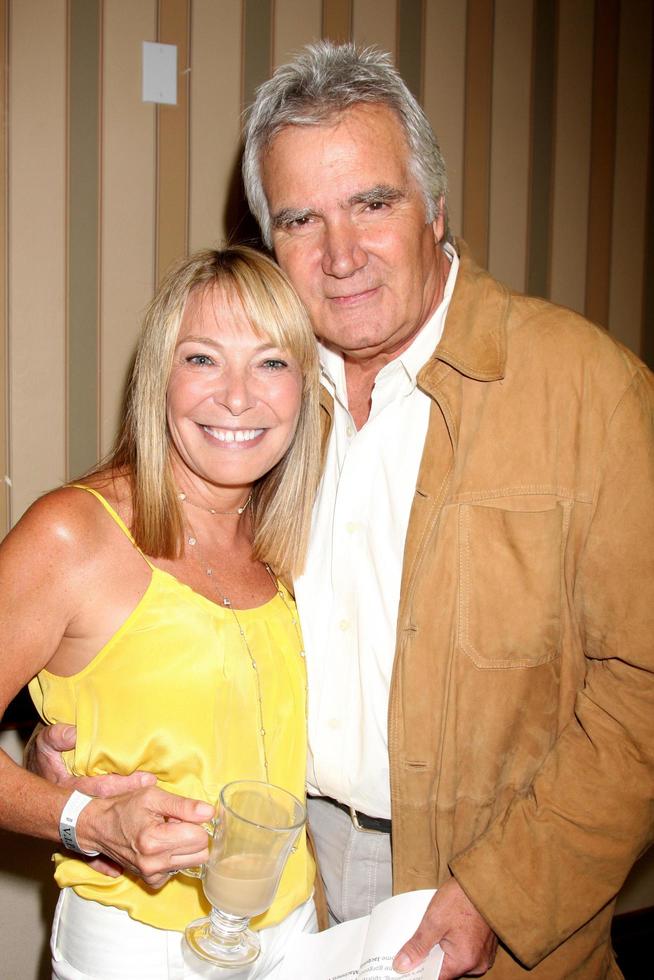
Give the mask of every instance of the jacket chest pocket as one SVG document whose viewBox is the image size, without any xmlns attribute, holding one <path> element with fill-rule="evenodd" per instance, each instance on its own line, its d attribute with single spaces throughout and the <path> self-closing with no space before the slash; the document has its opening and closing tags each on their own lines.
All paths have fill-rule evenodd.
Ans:
<svg viewBox="0 0 654 980">
<path fill-rule="evenodd" d="M 560 653 L 563 550 L 569 507 L 560 503 L 549 509 L 536 511 L 517 511 L 479 505 L 461 505 L 459 513 L 459 613 L 458 634 L 459 646 L 478 668 L 510 668 L 536 666 L 555 659 Z"/>
</svg>

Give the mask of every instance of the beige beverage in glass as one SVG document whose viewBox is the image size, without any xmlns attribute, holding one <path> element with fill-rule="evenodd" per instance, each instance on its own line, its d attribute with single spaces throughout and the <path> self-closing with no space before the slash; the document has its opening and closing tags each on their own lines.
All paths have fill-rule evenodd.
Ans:
<svg viewBox="0 0 654 980">
<path fill-rule="evenodd" d="M 281 788 L 264 782 L 242 780 L 227 784 L 220 793 L 209 859 L 200 871 L 205 895 L 213 907 L 210 916 L 191 923 L 185 931 L 186 941 L 192 951 L 202 958 L 222 967 L 237 968 L 253 961 L 259 955 L 260 946 L 257 934 L 248 928 L 249 919 L 264 912 L 271 905 L 288 857 L 297 840 L 306 820 L 305 806 L 291 794 Z"/>
<path fill-rule="evenodd" d="M 204 889 L 206 896 L 213 906 L 232 915 L 253 917 L 260 914 L 270 907 L 275 894 L 278 878 L 275 860 L 262 861 L 261 856 L 249 854 L 231 854 L 233 855 L 208 862 L 204 879 Z"/>
</svg>

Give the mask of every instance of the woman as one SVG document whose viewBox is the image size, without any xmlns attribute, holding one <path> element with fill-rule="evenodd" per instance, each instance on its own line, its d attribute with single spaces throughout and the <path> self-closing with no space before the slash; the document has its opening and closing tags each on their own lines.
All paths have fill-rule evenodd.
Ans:
<svg viewBox="0 0 654 980">
<path fill-rule="evenodd" d="M 198 882 L 172 873 L 207 859 L 207 837 L 201 823 L 210 819 L 221 786 L 235 778 L 265 779 L 304 797 L 306 684 L 302 645 L 293 599 L 275 575 L 289 576 L 301 569 L 318 471 L 317 360 L 307 314 L 285 278 L 271 261 L 247 248 L 203 252 L 183 261 L 167 278 L 146 313 L 117 448 L 108 462 L 78 483 L 50 493 L 33 505 L 0 547 L 2 709 L 26 681 L 44 721 L 76 724 L 77 742 L 68 764 L 78 776 L 139 770 L 156 774 L 157 783 L 110 799 L 85 799 L 22 770 L 1 754 L 0 824 L 8 829 L 58 841 L 64 811 L 63 841 L 85 853 L 99 852 L 127 870 L 110 878 L 67 850 L 57 856 L 56 880 L 62 889 L 53 930 L 53 977 L 72 978 L 204 976 L 202 965 L 183 953 L 181 935 L 187 923 L 209 911 Z M 262 953 L 249 977 L 275 977 L 290 931 L 316 928 L 312 895 L 314 868 L 304 839 L 289 861 L 272 908 L 253 923 L 261 929 Z"/>
</svg>

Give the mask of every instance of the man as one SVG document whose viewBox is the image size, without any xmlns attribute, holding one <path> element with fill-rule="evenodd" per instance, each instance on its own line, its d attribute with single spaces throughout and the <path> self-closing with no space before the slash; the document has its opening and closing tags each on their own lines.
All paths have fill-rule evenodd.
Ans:
<svg viewBox="0 0 654 980">
<path fill-rule="evenodd" d="M 261 87 L 249 117 L 243 170 L 249 201 L 266 239 L 309 310 L 321 348 L 326 428 L 325 471 L 316 509 L 311 554 L 297 590 L 307 649 L 310 693 L 310 816 L 333 920 L 360 914 L 393 891 L 439 887 L 419 929 L 395 961 L 406 972 L 439 941 L 446 953 L 442 976 L 568 978 L 620 977 L 609 947 L 613 901 L 630 867 L 651 839 L 654 691 L 652 641 L 652 394 L 648 369 L 597 329 L 568 311 L 511 293 L 474 264 L 463 243 L 450 243 L 445 208 L 446 180 L 440 151 L 422 112 L 384 55 L 324 43 L 309 48 Z"/>
</svg>

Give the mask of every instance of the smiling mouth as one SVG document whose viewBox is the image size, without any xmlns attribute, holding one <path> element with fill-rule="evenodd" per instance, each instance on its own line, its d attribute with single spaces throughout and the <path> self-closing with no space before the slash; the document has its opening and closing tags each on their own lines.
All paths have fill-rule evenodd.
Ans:
<svg viewBox="0 0 654 980">
<path fill-rule="evenodd" d="M 250 442 L 258 437 L 264 432 L 264 428 L 250 429 L 233 429 L 213 427 L 205 425 L 201 425 L 202 429 L 213 438 L 222 443 L 245 443 Z"/>
<path fill-rule="evenodd" d="M 328 295 L 327 299 L 339 305 L 347 305 L 366 300 L 378 291 L 379 286 L 373 287 L 350 294 L 329 296 Z"/>
</svg>

